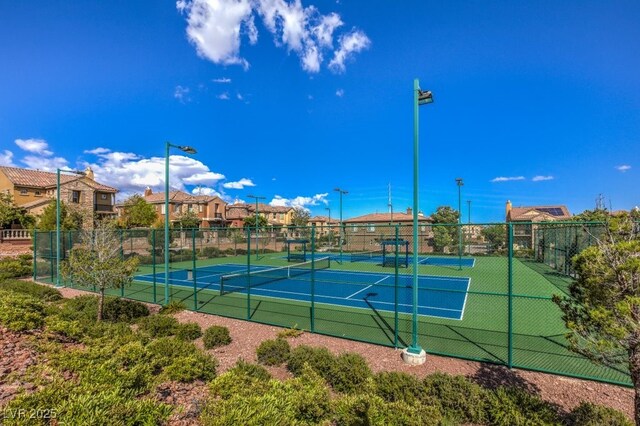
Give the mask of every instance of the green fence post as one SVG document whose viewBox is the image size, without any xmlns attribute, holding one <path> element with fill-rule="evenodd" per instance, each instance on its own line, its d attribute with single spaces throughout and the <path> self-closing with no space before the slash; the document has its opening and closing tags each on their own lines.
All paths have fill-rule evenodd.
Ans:
<svg viewBox="0 0 640 426">
<path fill-rule="evenodd" d="M 192 265 L 193 269 L 192 276 L 193 280 L 194 296 L 194 311 L 198 311 L 197 290 L 197 282 L 196 259 L 196 245 L 195 240 L 196 232 L 195 227 L 192 231 Z"/>
<path fill-rule="evenodd" d="M 53 242 L 53 231 L 49 231 L 50 247 L 50 254 L 49 259 L 50 257 L 50 267 L 51 283 L 54 284 L 54 263 Z"/>
<path fill-rule="evenodd" d="M 315 332 L 315 248 L 316 228 L 315 224 L 312 224 L 311 237 L 311 301 L 310 324 L 311 332 Z"/>
<path fill-rule="evenodd" d="M 33 280 L 35 281 L 37 278 L 37 231 L 38 230 L 34 229 L 33 238 L 34 243 L 33 246 Z"/>
<path fill-rule="evenodd" d="M 395 245 L 394 243 L 395 250 L 395 260 L 394 264 L 395 268 L 394 275 L 394 347 L 397 348 L 398 346 L 398 331 L 399 325 L 398 302 L 398 296 L 399 274 L 399 253 L 398 249 L 399 237 L 399 225 L 395 224 Z"/>
<path fill-rule="evenodd" d="M 152 261 L 153 283 L 153 302 L 157 304 L 156 288 L 157 290 L 156 267 L 156 228 L 151 228 L 152 236 L 152 244 L 151 253 Z"/>
<path fill-rule="evenodd" d="M 508 223 L 508 368 L 512 369 L 513 363 L 513 232 L 512 223 Z"/>
<path fill-rule="evenodd" d="M 251 277 L 250 273 L 251 269 L 251 243 L 250 245 L 251 237 L 251 228 L 247 226 L 247 251 L 246 255 L 247 259 L 247 319 L 251 321 L 251 304 L 250 299 Z"/>
</svg>

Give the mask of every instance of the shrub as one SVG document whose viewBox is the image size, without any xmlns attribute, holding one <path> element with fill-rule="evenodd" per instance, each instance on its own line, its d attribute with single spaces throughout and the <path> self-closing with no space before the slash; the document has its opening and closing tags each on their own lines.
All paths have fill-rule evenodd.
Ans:
<svg viewBox="0 0 640 426">
<path fill-rule="evenodd" d="M 186 309 L 186 305 L 182 302 L 180 301 L 172 300 L 167 304 L 162 306 L 159 313 L 162 314 L 167 315 L 171 315 L 182 311 Z"/>
<path fill-rule="evenodd" d="M 535 424 L 536 425 L 555 425 L 561 423 L 557 412 L 549 403 L 542 400 L 538 397 L 516 388 L 498 388 L 496 391 L 489 394 L 488 415 L 490 424 L 498 426 L 514 426 Z"/>
<path fill-rule="evenodd" d="M 0 280 L 12 278 L 24 277 L 31 276 L 33 272 L 32 259 L 27 259 L 19 257 L 7 257 L 0 259 Z"/>
<path fill-rule="evenodd" d="M 224 346 L 230 344 L 232 340 L 230 336 L 229 331 L 226 327 L 213 325 L 205 330 L 203 339 L 204 347 L 207 349 L 212 349 L 217 347 Z"/>
<path fill-rule="evenodd" d="M 0 289 L 32 296 L 37 299 L 45 302 L 56 301 L 62 299 L 61 293 L 57 290 L 53 288 L 28 281 L 14 280 L 6 280 L 4 281 L 0 281 Z"/>
<path fill-rule="evenodd" d="M 154 315 L 150 316 L 144 317 L 138 322 L 139 330 L 144 333 L 145 333 L 154 338 L 159 337 L 164 337 L 174 335 L 178 327 L 178 321 L 173 317 L 165 315 Z"/>
<path fill-rule="evenodd" d="M 334 404 L 334 424 L 347 425 L 391 425 L 414 426 L 433 426 L 441 424 L 442 416 L 437 407 L 428 406 L 420 404 L 408 404 L 402 401 L 391 403 L 385 401 L 377 395 L 365 394 L 353 394 L 340 397 Z"/>
<path fill-rule="evenodd" d="M 107 321 L 116 322 L 132 322 L 140 318 L 148 316 L 150 313 L 148 308 L 143 304 L 139 302 L 131 300 L 118 298 L 108 298 L 105 302 L 104 306 L 103 319 Z"/>
<path fill-rule="evenodd" d="M 287 361 L 287 359 L 290 353 L 290 345 L 286 340 L 279 338 L 274 340 L 266 340 L 261 343 L 257 349 L 257 358 L 259 363 L 267 365 L 280 365 Z"/>
<path fill-rule="evenodd" d="M 175 334 L 176 338 L 187 341 L 192 341 L 202 336 L 202 331 L 200 326 L 196 323 L 186 323 L 182 324 L 178 324 L 177 329 L 176 327 Z"/>
<path fill-rule="evenodd" d="M 633 423 L 621 412 L 611 408 L 597 405 L 585 402 L 583 402 L 571 411 L 567 418 L 568 425 L 573 426 L 631 426 Z"/>
<path fill-rule="evenodd" d="M 376 387 L 375 393 L 388 402 L 394 402 L 403 401 L 409 404 L 413 404 L 425 400 L 426 396 L 426 390 L 424 384 L 415 377 L 405 373 L 397 372 L 382 372 L 374 375 L 374 380 Z"/>
<path fill-rule="evenodd" d="M 85 334 L 85 328 L 80 321 L 74 320 L 66 320 L 57 315 L 52 315 L 45 318 L 46 329 L 58 335 L 76 340 L 80 340 Z"/>
<path fill-rule="evenodd" d="M 199 255 L 204 258 L 212 258 L 221 257 L 221 252 L 219 248 L 217 247 L 203 247 L 200 251 Z"/>
<path fill-rule="evenodd" d="M 208 381 L 215 377 L 217 364 L 216 360 L 209 355 L 199 351 L 190 355 L 176 359 L 172 364 L 168 365 L 165 369 L 165 373 L 170 380 L 187 383 L 196 380 Z"/>
<path fill-rule="evenodd" d="M 298 329 L 297 326 L 293 326 L 293 327 L 289 329 L 285 329 L 279 332 L 277 335 L 278 338 L 296 338 L 303 334 L 303 330 Z"/>
<path fill-rule="evenodd" d="M 258 395 L 263 393 L 267 390 L 269 381 L 272 378 L 268 371 L 261 366 L 247 363 L 243 360 L 239 360 L 234 367 L 214 380 L 211 384 L 210 389 L 212 395 L 225 399 L 240 395 Z"/>
<path fill-rule="evenodd" d="M 62 306 L 61 317 L 68 320 L 72 320 L 87 321 L 91 322 L 96 320 L 97 316 L 97 310 L 98 300 L 97 296 L 89 295 L 84 295 L 65 300 Z"/>
<path fill-rule="evenodd" d="M 306 363 L 315 371 L 323 377 L 326 377 L 325 374 L 330 371 L 333 366 L 334 358 L 332 354 L 325 348 L 315 348 L 304 345 L 300 345 L 292 350 L 287 361 L 287 369 L 293 374 L 297 376 L 301 374 L 305 363 Z"/>
<path fill-rule="evenodd" d="M 371 371 L 366 361 L 361 355 L 353 353 L 344 353 L 335 358 L 327 380 L 334 390 L 345 393 L 352 392 L 359 390 L 371 376 Z"/>
<path fill-rule="evenodd" d="M 30 296 L 22 294 L 4 291 L 0 291 L 0 323 L 10 330 L 15 331 L 24 331 L 38 329 L 44 325 L 45 313 L 45 307 L 43 303 Z"/>
<path fill-rule="evenodd" d="M 425 390 L 428 396 L 436 400 L 441 404 L 443 417 L 460 422 L 479 423 L 485 423 L 487 419 L 486 406 L 487 397 L 486 392 L 483 388 L 462 376 L 453 376 L 445 374 L 438 373 L 425 377 L 424 384 Z"/>
</svg>

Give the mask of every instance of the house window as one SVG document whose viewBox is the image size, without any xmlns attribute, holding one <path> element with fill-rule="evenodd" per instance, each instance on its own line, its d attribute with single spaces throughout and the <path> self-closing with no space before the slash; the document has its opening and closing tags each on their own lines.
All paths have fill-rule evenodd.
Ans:
<svg viewBox="0 0 640 426">
<path fill-rule="evenodd" d="M 284 219 L 284 214 L 282 213 L 280 213 L 280 218 L 279 216 L 280 220 L 282 220 Z"/>
<path fill-rule="evenodd" d="M 76 204 L 80 203 L 80 191 L 77 191 L 73 190 L 71 196 L 71 202 Z"/>
<path fill-rule="evenodd" d="M 107 194 L 101 194 L 101 199 L 103 200 L 107 200 Z"/>
<path fill-rule="evenodd" d="M 28 190 L 26 189 L 21 189 L 20 191 L 20 195 L 28 195 Z"/>
<path fill-rule="evenodd" d="M 358 226 L 357 225 L 353 225 L 352 227 L 352 231 L 355 232 L 359 231 L 358 230 Z"/>
<path fill-rule="evenodd" d="M 174 207 L 174 212 L 180 212 L 180 209 L 181 205 L 177 204 Z"/>
<path fill-rule="evenodd" d="M 42 196 L 42 192 L 39 190 L 35 190 L 35 196 Z"/>
<path fill-rule="evenodd" d="M 425 232 L 426 231 L 426 227 L 427 226 L 424 225 L 420 226 L 420 230 L 421 232 Z"/>
<path fill-rule="evenodd" d="M 204 206 L 203 205 L 199 205 L 199 211 L 201 214 L 204 210 Z"/>
<path fill-rule="evenodd" d="M 367 228 L 369 232 L 375 232 L 375 225 L 373 224 L 368 224 L 368 228 Z"/>
<path fill-rule="evenodd" d="M 161 206 L 160 204 L 160 208 L 161 214 L 163 214 L 164 216 L 165 212 L 165 206 L 163 203 Z"/>
<path fill-rule="evenodd" d="M 277 214 L 275 213 L 273 213 L 272 216 L 273 219 L 276 219 Z"/>
</svg>

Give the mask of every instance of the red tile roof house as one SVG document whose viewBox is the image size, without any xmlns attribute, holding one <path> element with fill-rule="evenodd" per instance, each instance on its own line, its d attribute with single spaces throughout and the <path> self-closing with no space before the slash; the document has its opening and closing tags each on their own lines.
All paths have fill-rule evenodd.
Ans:
<svg viewBox="0 0 640 426">
<path fill-rule="evenodd" d="M 395 224 L 399 225 L 399 239 L 409 240 L 409 249 L 411 253 L 413 246 L 413 216 L 411 208 L 407 208 L 406 212 L 382 213 L 372 213 L 344 220 L 345 246 L 345 251 L 369 251 L 381 249 L 380 241 L 384 239 L 393 239 L 395 235 Z M 419 227 L 418 231 L 419 245 L 419 253 L 432 252 L 430 241 L 434 236 L 430 224 L 434 222 L 431 217 L 419 213 L 418 218 Z"/>
<path fill-rule="evenodd" d="M 515 248 L 522 249 L 529 249 L 533 248 L 536 227 L 536 223 L 560 221 L 570 221 L 572 216 L 567 207 L 563 205 L 529 206 L 513 207 L 510 201 L 506 202 L 506 222 L 513 222 L 513 238 Z"/>
<path fill-rule="evenodd" d="M 101 183 L 94 180 L 94 175 L 91 168 L 87 168 L 83 175 L 60 173 L 60 181 L 61 199 L 64 203 L 77 207 L 84 215 L 83 226 L 90 229 L 94 224 L 93 218 L 115 217 L 115 196 L 117 189 Z M 27 212 L 36 216 L 40 215 L 48 204 L 56 200 L 57 173 L 11 167 L 0 166 L 0 190 L 11 194 L 16 205 L 24 208 Z"/>
</svg>

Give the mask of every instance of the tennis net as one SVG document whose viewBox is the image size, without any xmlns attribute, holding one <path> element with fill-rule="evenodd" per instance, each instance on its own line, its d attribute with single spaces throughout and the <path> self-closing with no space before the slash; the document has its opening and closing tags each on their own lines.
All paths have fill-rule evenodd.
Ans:
<svg viewBox="0 0 640 426">
<path fill-rule="evenodd" d="M 324 257 L 315 260 L 288 266 L 267 269 L 246 273 L 223 275 L 220 280 L 220 294 L 223 295 L 274 282 L 288 279 L 311 273 L 313 270 L 326 269 L 330 267 L 330 257 Z"/>
<path fill-rule="evenodd" d="M 378 250 L 364 252 L 352 253 L 351 252 L 350 259 L 351 262 L 355 262 L 368 261 L 372 259 L 378 259 L 383 257 L 383 250 L 382 249 Z"/>
</svg>

